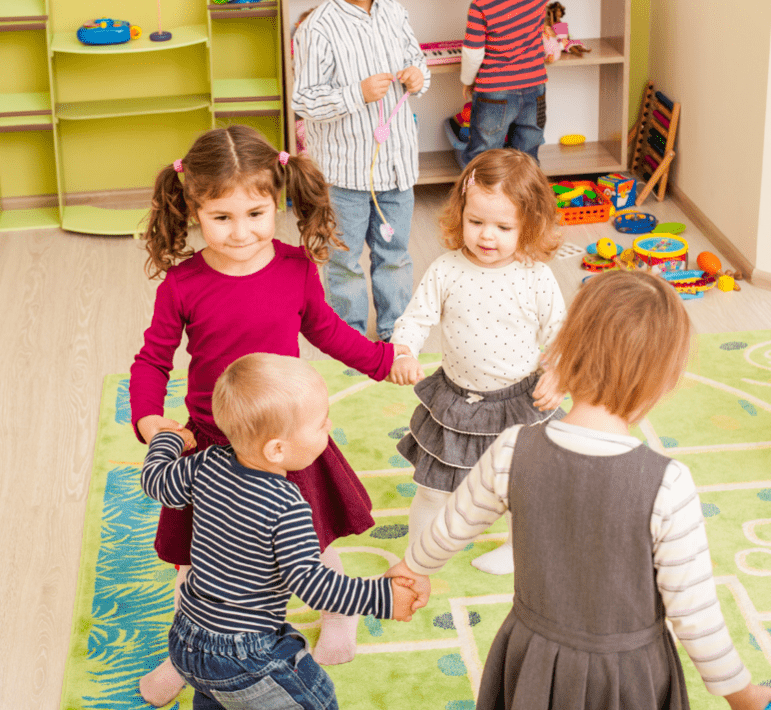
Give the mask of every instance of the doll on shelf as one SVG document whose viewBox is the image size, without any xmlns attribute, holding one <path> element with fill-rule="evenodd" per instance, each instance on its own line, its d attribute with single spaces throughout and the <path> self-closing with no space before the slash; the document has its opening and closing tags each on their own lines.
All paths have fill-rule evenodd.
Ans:
<svg viewBox="0 0 771 710">
<path fill-rule="evenodd" d="M 546 64 L 558 60 L 562 51 L 580 57 L 585 53 L 591 52 L 591 49 L 586 47 L 582 41 L 570 39 L 567 23 L 561 21 L 565 14 L 565 7 L 559 2 L 554 2 L 549 4 L 546 9 L 545 24 L 543 32 L 545 57 Z"/>
</svg>

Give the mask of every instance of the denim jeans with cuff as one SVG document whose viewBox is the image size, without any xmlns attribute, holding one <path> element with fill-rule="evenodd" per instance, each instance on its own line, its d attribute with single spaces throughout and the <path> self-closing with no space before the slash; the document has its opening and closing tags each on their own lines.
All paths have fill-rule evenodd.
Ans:
<svg viewBox="0 0 771 710">
<path fill-rule="evenodd" d="M 173 665 L 195 692 L 193 710 L 338 710 L 333 683 L 328 674 L 318 665 L 309 652 L 307 639 L 286 622 L 275 634 L 259 633 L 221 634 L 208 631 L 198 626 L 182 613 L 177 612 L 169 634 L 169 652 Z"/>
<path fill-rule="evenodd" d="M 412 188 L 402 191 L 396 189 L 376 193 L 378 205 L 394 232 L 390 242 L 382 237 L 380 228 L 382 223 L 370 192 L 331 186 L 330 194 L 343 240 L 350 251 L 332 250 L 329 262 L 324 266 L 324 280 L 329 304 L 342 319 L 361 333 L 366 334 L 369 309 L 366 278 L 360 262 L 364 244 L 370 248 L 370 271 L 378 337 L 385 341 L 390 340 L 396 319 L 402 315 L 412 296 L 413 280 L 412 262 L 408 249 L 414 203 L 414 192 Z"/>
<path fill-rule="evenodd" d="M 473 92 L 468 145 L 459 157 L 463 168 L 475 157 L 488 149 L 510 147 L 527 153 L 538 161 L 538 149 L 544 142 L 544 130 L 546 119 L 545 83 L 525 89 L 496 92 Z"/>
</svg>

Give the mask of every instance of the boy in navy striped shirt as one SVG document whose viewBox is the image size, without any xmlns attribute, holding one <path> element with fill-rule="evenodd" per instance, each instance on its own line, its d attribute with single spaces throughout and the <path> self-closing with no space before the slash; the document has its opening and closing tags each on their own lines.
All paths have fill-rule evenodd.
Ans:
<svg viewBox="0 0 771 710">
<path fill-rule="evenodd" d="M 326 447 L 330 428 L 328 394 L 322 377 L 308 364 L 297 358 L 261 353 L 240 357 L 219 377 L 212 397 L 214 420 L 232 444 L 228 447 L 213 446 L 190 456 L 179 456 L 194 443 L 189 430 L 159 432 L 152 440 L 141 474 L 144 492 L 171 509 L 194 504 L 192 568 L 181 588 L 178 609 L 169 636 L 170 657 L 178 672 L 195 688 L 195 710 L 230 708 L 272 710 L 284 708 L 337 709 L 332 681 L 309 653 L 307 639 L 285 621 L 287 604 L 293 592 L 313 609 L 410 621 L 412 611 L 426 604 L 409 588 L 412 580 L 349 578 L 323 565 L 309 507 L 294 484 L 286 480 L 286 471 L 306 468 Z"/>
<path fill-rule="evenodd" d="M 511 147 L 527 153 L 538 161 L 538 148 L 544 141 L 543 133 L 546 120 L 545 84 L 547 80 L 542 37 L 547 0 L 471 0 L 462 52 L 461 77 L 465 101 L 472 101 L 468 144 L 458 156 L 462 168 L 483 151 L 494 148 Z"/>
</svg>

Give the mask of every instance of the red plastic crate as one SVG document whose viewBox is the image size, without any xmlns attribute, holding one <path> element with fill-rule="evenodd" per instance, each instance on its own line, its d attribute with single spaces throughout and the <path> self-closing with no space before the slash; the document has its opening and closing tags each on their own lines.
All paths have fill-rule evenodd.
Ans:
<svg viewBox="0 0 771 710">
<path fill-rule="evenodd" d="M 583 224 L 590 223 L 603 222 L 608 220 L 610 216 L 611 204 L 610 200 L 604 195 L 602 190 L 594 183 L 590 181 L 571 181 L 575 187 L 579 187 L 584 186 L 588 189 L 596 193 L 597 197 L 601 202 L 601 204 L 582 207 L 575 207 L 557 208 L 560 215 L 559 225 L 565 225 Z"/>
</svg>

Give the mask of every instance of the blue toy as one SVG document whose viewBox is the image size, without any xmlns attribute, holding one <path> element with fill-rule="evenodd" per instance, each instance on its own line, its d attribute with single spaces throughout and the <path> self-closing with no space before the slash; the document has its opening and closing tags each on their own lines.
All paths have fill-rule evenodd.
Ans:
<svg viewBox="0 0 771 710">
<path fill-rule="evenodd" d="M 139 38 L 142 32 L 141 28 L 122 20 L 115 20 L 108 18 L 100 18 L 84 24 L 77 31 L 77 37 L 80 42 L 87 45 L 105 45 L 126 43 L 130 40 Z"/>
<path fill-rule="evenodd" d="M 650 233 L 657 226 L 657 218 L 650 214 L 637 211 L 625 212 L 618 215 L 614 218 L 613 224 L 616 230 L 623 233 L 642 234 Z"/>
</svg>

